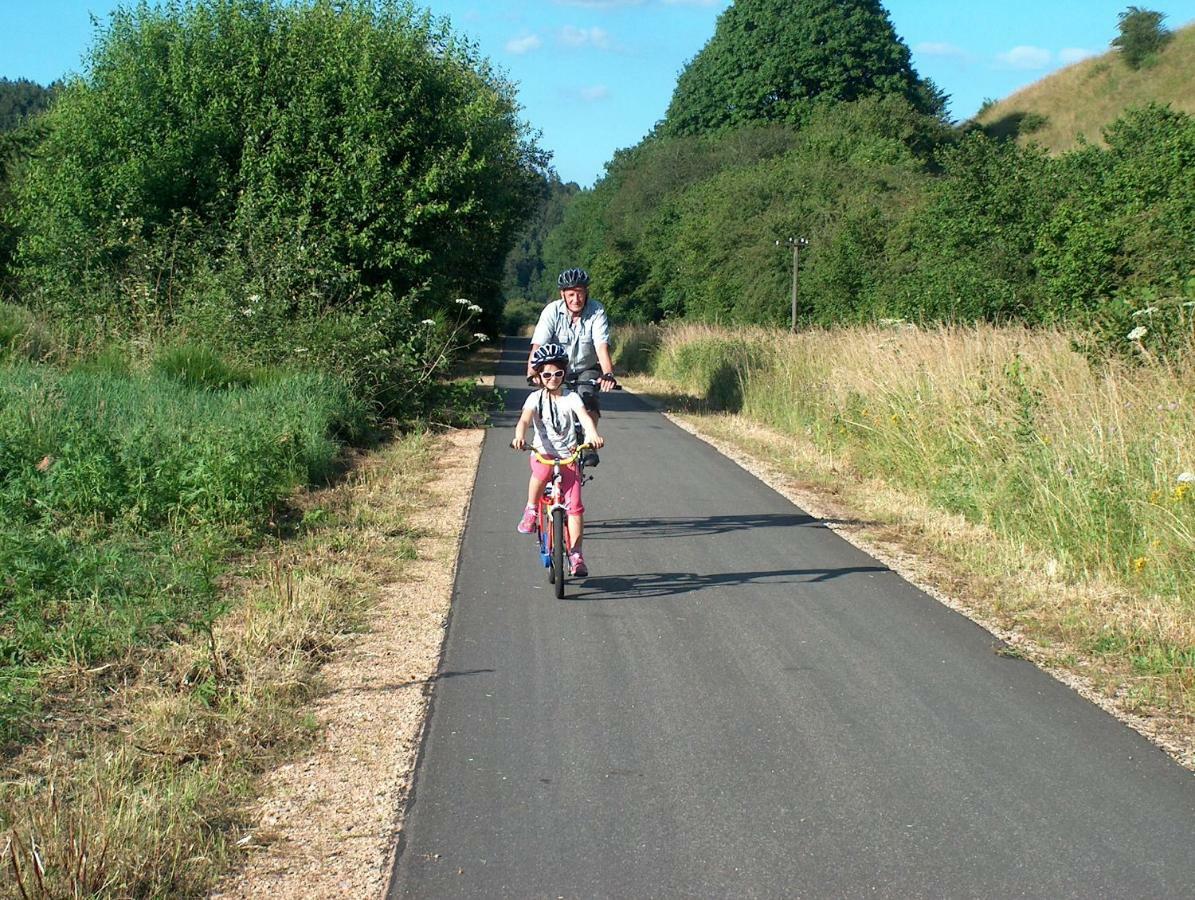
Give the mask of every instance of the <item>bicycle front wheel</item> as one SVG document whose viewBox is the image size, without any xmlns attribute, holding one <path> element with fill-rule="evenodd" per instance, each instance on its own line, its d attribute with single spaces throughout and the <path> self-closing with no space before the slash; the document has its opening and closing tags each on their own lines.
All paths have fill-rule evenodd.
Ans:
<svg viewBox="0 0 1195 900">
<path fill-rule="evenodd" d="M 552 581 L 555 587 L 555 596 L 559 599 L 564 597 L 566 565 L 565 514 L 563 509 L 557 508 L 552 511 Z"/>
</svg>

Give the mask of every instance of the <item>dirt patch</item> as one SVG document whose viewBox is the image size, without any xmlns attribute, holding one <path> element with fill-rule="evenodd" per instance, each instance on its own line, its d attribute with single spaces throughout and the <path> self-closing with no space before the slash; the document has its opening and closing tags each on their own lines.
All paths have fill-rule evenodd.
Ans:
<svg viewBox="0 0 1195 900">
<path fill-rule="evenodd" d="M 460 486 L 472 484 L 484 430 L 449 432 L 438 455 L 437 478 L 428 485 L 428 502 L 410 516 L 416 558 L 405 567 L 402 581 L 386 586 L 368 617 L 368 628 L 323 668 L 321 697 L 306 712 L 324 738 L 312 754 L 273 771 L 264 782 L 254 828 L 240 839 L 250 856 L 243 869 L 223 882 L 213 896 L 219 898 L 267 896 L 312 898 L 381 896 L 386 889 L 424 721 L 430 688 L 438 667 L 469 496 Z"/>
</svg>

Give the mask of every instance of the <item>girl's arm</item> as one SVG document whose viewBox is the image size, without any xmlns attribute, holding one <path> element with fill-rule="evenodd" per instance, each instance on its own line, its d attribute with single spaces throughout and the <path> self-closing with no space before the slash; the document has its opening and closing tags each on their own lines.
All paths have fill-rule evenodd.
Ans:
<svg viewBox="0 0 1195 900">
<path fill-rule="evenodd" d="M 514 439 L 512 440 L 511 445 L 514 449 L 522 451 L 527 449 L 527 444 L 525 440 L 526 429 L 530 425 L 534 410 L 525 408 L 522 413 L 515 427 Z"/>
</svg>

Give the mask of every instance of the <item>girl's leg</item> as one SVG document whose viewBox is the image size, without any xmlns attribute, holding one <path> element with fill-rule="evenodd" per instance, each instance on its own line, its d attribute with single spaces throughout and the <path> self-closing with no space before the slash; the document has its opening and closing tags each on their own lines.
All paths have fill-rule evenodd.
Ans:
<svg viewBox="0 0 1195 900">
<path fill-rule="evenodd" d="M 568 525 L 570 539 L 573 551 L 580 551 L 583 538 L 584 520 L 584 508 L 581 497 L 581 485 L 574 465 L 562 469 L 562 480 L 561 487 L 568 509 Z"/>
<path fill-rule="evenodd" d="M 529 456 L 531 475 L 529 480 L 527 506 L 532 507 L 537 507 L 545 486 L 551 474 L 551 468 L 537 460 L 534 456 Z"/>
<path fill-rule="evenodd" d="M 534 507 L 537 505 L 542 494 L 547 481 L 546 475 L 541 478 L 534 471 L 529 480 L 527 506 Z"/>
</svg>

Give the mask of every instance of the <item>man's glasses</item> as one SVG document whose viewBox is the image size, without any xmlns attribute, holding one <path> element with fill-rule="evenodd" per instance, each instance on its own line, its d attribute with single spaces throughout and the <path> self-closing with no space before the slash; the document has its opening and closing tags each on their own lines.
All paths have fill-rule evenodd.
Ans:
<svg viewBox="0 0 1195 900">
<path fill-rule="evenodd" d="M 540 373 L 542 378 L 548 379 L 563 378 L 565 373 L 562 371 L 553 371 L 551 372 L 545 371 Z"/>
</svg>

